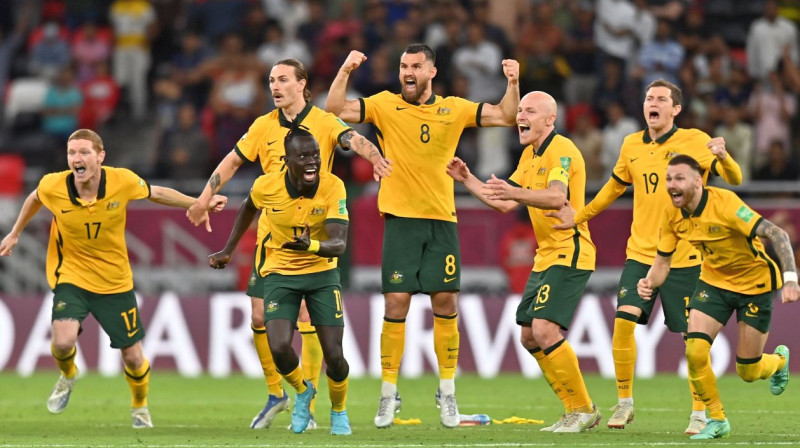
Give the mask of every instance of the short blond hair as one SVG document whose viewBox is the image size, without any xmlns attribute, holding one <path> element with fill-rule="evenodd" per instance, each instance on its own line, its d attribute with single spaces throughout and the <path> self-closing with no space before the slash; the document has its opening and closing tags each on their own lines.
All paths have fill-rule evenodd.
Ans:
<svg viewBox="0 0 800 448">
<path fill-rule="evenodd" d="M 93 146 L 97 153 L 104 151 L 104 147 L 103 142 L 101 138 L 95 131 L 88 129 L 80 129 L 73 132 L 68 139 L 68 143 L 70 141 L 79 139 L 88 140 L 92 142 Z"/>
</svg>

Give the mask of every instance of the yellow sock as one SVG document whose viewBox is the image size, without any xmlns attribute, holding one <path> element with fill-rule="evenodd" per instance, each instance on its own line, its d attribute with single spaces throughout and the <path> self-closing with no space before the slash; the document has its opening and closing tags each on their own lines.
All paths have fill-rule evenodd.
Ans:
<svg viewBox="0 0 800 448">
<path fill-rule="evenodd" d="M 711 368 L 710 355 L 710 351 L 712 340 L 709 336 L 703 333 L 689 333 L 687 336 L 686 349 L 686 353 L 688 368 L 688 375 L 695 391 L 705 404 L 708 410 L 710 418 L 723 421 L 726 417 L 719 395 L 717 385 L 716 378 Z"/>
<path fill-rule="evenodd" d="M 637 354 L 637 350 L 634 332 L 637 324 L 636 317 L 631 314 L 622 312 L 618 312 L 615 320 L 612 341 L 612 350 L 615 368 L 618 399 L 632 398 L 633 394 L 633 384 Z"/>
<path fill-rule="evenodd" d="M 283 378 L 299 393 L 304 393 L 307 388 L 304 381 L 304 376 L 302 368 L 298 365 L 297 367 L 287 374 L 283 374 Z"/>
<path fill-rule="evenodd" d="M 63 357 L 58 357 L 55 352 L 54 346 L 51 343 L 51 351 L 52 355 L 55 360 L 58 367 L 62 374 L 66 378 L 72 378 L 76 375 L 77 371 L 75 363 L 75 357 L 77 353 L 77 346 L 73 347 L 71 353 Z"/>
<path fill-rule="evenodd" d="M 562 339 L 561 341 L 544 350 L 545 355 L 550 361 L 555 378 L 563 384 L 569 394 L 573 410 L 582 413 L 593 413 L 592 402 L 587 390 L 579 368 L 577 356 L 571 346 L 566 339 Z"/>
<path fill-rule="evenodd" d="M 383 326 L 381 336 L 381 356 L 382 380 L 393 384 L 397 384 L 397 378 L 404 350 L 405 340 L 405 320 L 394 320 L 384 317 Z"/>
<path fill-rule="evenodd" d="M 342 381 L 339 382 L 335 381 L 329 377 L 327 377 L 327 381 L 329 389 L 329 395 L 332 406 L 332 411 L 337 412 L 343 412 L 346 408 L 346 404 L 348 384 L 348 378 L 346 378 Z"/>
<path fill-rule="evenodd" d="M 702 399 L 696 391 L 692 382 L 687 379 L 689 387 L 692 400 L 692 412 L 699 411 L 706 411 L 706 406 Z M 684 337 L 684 343 L 686 343 L 686 337 Z"/>
<path fill-rule="evenodd" d="M 133 370 L 125 366 L 125 377 L 129 385 L 132 396 L 131 408 L 138 408 L 147 406 L 147 400 L 149 388 L 150 368 L 150 362 L 145 358 L 141 366 L 137 369 Z"/>
<path fill-rule="evenodd" d="M 538 348 L 530 352 L 536 360 L 543 373 L 544 378 L 548 383 L 553 391 L 561 401 L 564 407 L 566 413 L 572 412 L 572 407 L 571 400 L 566 388 L 562 386 L 560 382 L 556 381 L 551 362 L 540 348 Z"/>
<path fill-rule="evenodd" d="M 275 365 L 269 346 L 265 327 L 257 328 L 251 326 L 253 333 L 254 344 L 261 364 L 267 386 L 270 394 L 281 398 L 284 394 L 282 384 L 282 378 Z"/>
<path fill-rule="evenodd" d="M 766 379 L 770 377 L 781 368 L 782 368 L 785 362 L 784 358 L 776 354 L 764 354 L 760 357 L 751 359 L 736 358 L 736 367 L 737 373 L 745 382 L 750 382 L 762 379 Z"/>
<path fill-rule="evenodd" d="M 317 390 L 320 378 L 320 372 L 322 367 L 323 355 L 318 336 L 314 327 L 310 322 L 304 322 L 298 321 L 297 323 L 302 340 L 301 359 L 301 366 L 306 379 L 310 381 Z M 314 414 L 316 398 L 311 401 L 310 407 L 311 413 Z"/>
<path fill-rule="evenodd" d="M 449 316 L 445 316 L 434 314 L 433 335 L 434 333 L 434 348 L 437 356 L 439 367 L 439 375 L 440 379 L 454 379 L 458 362 L 459 348 L 459 338 L 457 313 Z"/>
</svg>

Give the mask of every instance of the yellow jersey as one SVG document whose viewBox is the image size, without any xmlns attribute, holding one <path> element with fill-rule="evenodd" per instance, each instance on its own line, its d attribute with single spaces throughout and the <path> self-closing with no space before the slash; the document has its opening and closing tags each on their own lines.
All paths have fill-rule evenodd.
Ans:
<svg viewBox="0 0 800 448">
<path fill-rule="evenodd" d="M 52 290 L 59 284 L 68 283 L 98 294 L 111 294 L 133 290 L 133 277 L 129 261 L 125 238 L 126 208 L 129 201 L 150 197 L 150 187 L 144 180 L 128 169 L 108 167 L 102 167 L 100 183 L 97 198 L 88 202 L 80 198 L 74 182 L 74 176 L 70 170 L 46 175 L 40 180 L 37 190 L 39 201 L 53 213 L 46 263 L 46 270 L 48 283 Z"/>
<path fill-rule="evenodd" d="M 651 266 L 655 258 L 659 235 L 653 230 L 659 227 L 664 209 L 672 206 L 671 199 L 667 191 L 665 177 L 669 160 L 680 153 L 693 157 L 705 171 L 703 182 L 706 183 L 710 172 L 717 174 L 717 159 L 706 146 L 710 138 L 706 133 L 696 129 L 681 129 L 674 127 L 670 132 L 653 141 L 647 130 L 628 135 L 622 144 L 619 157 L 611 177 L 622 185 L 634 187 L 633 204 L 633 218 L 630 237 L 627 244 L 626 257 Z M 680 243 L 673 257 L 672 268 L 695 266 L 701 263 L 701 256 L 690 244 Z"/>
<path fill-rule="evenodd" d="M 325 223 L 336 222 L 347 224 L 349 220 L 346 205 L 346 194 L 344 184 L 339 178 L 329 172 L 320 172 L 318 186 L 304 197 L 288 181 L 288 173 L 279 172 L 262 175 L 256 180 L 249 196 L 257 207 L 262 209 L 270 231 L 260 243 L 258 254 L 255 261 L 258 272 L 262 277 L 272 273 L 287 275 L 301 275 L 329 270 L 337 267 L 337 258 L 324 258 L 314 254 L 285 249 L 281 247 L 284 243 L 293 241 L 294 236 L 303 233 L 306 223 L 311 227 L 310 238 L 317 240 L 326 240 L 328 236 L 325 229 Z"/>
<path fill-rule="evenodd" d="M 681 209 L 671 206 L 663 213 L 658 250 L 659 255 L 667 256 L 674 252 L 680 241 L 688 242 L 703 254 L 700 280 L 719 288 L 747 295 L 761 294 L 782 288 L 782 283 L 777 264 L 765 253 L 763 244 L 755 234 L 758 225 L 763 218 L 749 207 L 734 192 L 712 187 L 703 188 L 701 200 L 696 210 L 690 215 Z"/>
<path fill-rule="evenodd" d="M 567 197 L 573 208 L 580 209 L 585 205 L 585 192 L 586 174 L 584 160 L 580 152 L 571 140 L 553 131 L 535 153 L 530 145 L 524 150 L 517 169 L 510 177 L 511 184 L 530 190 L 540 190 L 548 188 L 549 181 L 557 180 L 563 182 L 568 188 Z M 544 216 L 549 211 L 533 207 L 527 207 L 538 246 L 534 260 L 533 271 L 541 272 L 552 266 L 560 265 L 585 270 L 595 270 L 596 249 L 591 239 L 587 223 L 582 223 L 569 230 L 556 230 L 551 227 L 560 222 L 557 218 Z"/>
<path fill-rule="evenodd" d="M 254 122 L 238 142 L 234 149 L 241 158 L 254 163 L 258 159 L 265 174 L 283 171 L 286 166 L 281 158 L 285 155 L 284 140 L 293 123 L 286 118 L 282 109 L 276 109 L 258 118 Z M 308 103 L 295 119 L 299 125 L 312 134 L 317 141 L 320 149 L 321 171 L 330 172 L 332 168 L 335 149 L 343 135 L 352 129 L 336 116 Z M 258 221 L 257 240 L 262 241 L 270 231 L 263 211 Z M 256 250 L 256 261 L 263 255 L 259 252 L 264 244 L 258 244 Z"/>
<path fill-rule="evenodd" d="M 361 108 L 360 122 L 371 122 L 375 125 L 379 143 L 385 157 L 393 162 L 392 176 L 382 179 L 378 197 L 378 208 L 381 213 L 410 218 L 432 219 L 453 222 L 457 222 L 454 196 L 454 181 L 446 174 L 446 166 L 455 154 L 463 128 L 480 126 L 480 117 L 483 104 L 475 103 L 459 97 L 449 97 L 443 98 L 432 95 L 425 104 L 414 104 L 406 102 L 401 95 L 385 91 L 366 98 L 360 98 Z"/>
</svg>

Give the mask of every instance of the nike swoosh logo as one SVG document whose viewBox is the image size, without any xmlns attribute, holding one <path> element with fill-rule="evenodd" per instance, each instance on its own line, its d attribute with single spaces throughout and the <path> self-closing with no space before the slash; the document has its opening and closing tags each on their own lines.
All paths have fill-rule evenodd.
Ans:
<svg viewBox="0 0 800 448">
<path fill-rule="evenodd" d="M 630 380 L 631 379 L 620 380 L 622 379 L 617 379 L 617 381 L 621 383 L 625 382 L 629 382 Z"/>
<path fill-rule="evenodd" d="M 450 278 L 445 278 L 443 279 L 445 283 L 447 283 L 451 282 L 457 278 L 458 277 L 454 277 Z"/>
<path fill-rule="evenodd" d="M 547 307 L 545 306 L 536 306 L 538 307 L 534 307 L 534 311 L 537 311 L 541 309 Z"/>
<path fill-rule="evenodd" d="M 268 146 L 273 144 L 278 140 L 273 140 L 275 141 L 271 141 L 267 143 Z"/>
<path fill-rule="evenodd" d="M 631 158 L 630 160 L 630 163 L 632 163 L 636 161 L 636 159 L 637 161 L 639 157 L 635 158 Z"/>
<path fill-rule="evenodd" d="M 458 351 L 460 349 L 458 348 L 447 348 L 447 351 L 451 351 L 450 352 L 454 351 Z"/>
<path fill-rule="evenodd" d="M 343 313 L 341 312 L 335 314 L 335 318 L 338 319 L 343 317 Z"/>
<path fill-rule="evenodd" d="M 409 107 L 404 107 L 396 106 L 396 110 L 398 110 L 398 111 L 407 109 Z"/>
<path fill-rule="evenodd" d="M 130 330 L 127 334 L 128 337 L 130 338 L 137 334 L 138 333 L 140 329 L 137 329 L 131 332 Z"/>
<path fill-rule="evenodd" d="M 750 312 L 747 312 L 744 314 L 748 317 L 759 317 L 755 314 L 751 314 Z"/>
<path fill-rule="evenodd" d="M 66 214 L 71 212 L 75 210 L 66 210 L 62 209 L 61 212 L 62 214 Z"/>
<path fill-rule="evenodd" d="M 272 212 L 278 213 L 284 211 L 281 209 L 277 209 L 273 207 L 272 210 Z"/>
</svg>

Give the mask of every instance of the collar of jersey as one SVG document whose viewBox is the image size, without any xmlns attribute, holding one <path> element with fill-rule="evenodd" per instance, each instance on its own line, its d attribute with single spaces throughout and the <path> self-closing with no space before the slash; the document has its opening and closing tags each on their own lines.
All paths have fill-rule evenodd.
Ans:
<svg viewBox="0 0 800 448">
<path fill-rule="evenodd" d="M 655 140 L 656 143 L 661 144 L 665 143 L 678 129 L 677 125 L 673 125 L 672 129 L 668 132 Z M 646 128 L 643 133 L 643 142 L 647 144 L 653 142 L 648 131 L 650 128 Z"/>
<path fill-rule="evenodd" d="M 429 105 L 434 104 L 434 103 L 436 99 L 436 94 L 432 93 L 428 100 L 423 104 Z M 422 105 L 418 102 L 407 103 L 409 104 L 416 105 L 414 106 L 418 106 Z M 400 98 L 405 102 L 406 102 L 402 97 L 400 94 Z"/>
<path fill-rule="evenodd" d="M 285 186 L 289 195 L 292 199 L 296 199 L 302 196 L 308 198 L 312 198 L 315 196 L 319 186 L 320 180 L 319 178 L 322 172 L 318 173 L 318 178 L 317 182 L 311 190 L 307 194 L 303 195 L 290 183 L 288 173 L 288 169 L 284 177 L 285 179 Z"/>
<path fill-rule="evenodd" d="M 697 207 L 694 212 L 690 216 L 685 210 L 681 209 L 681 214 L 684 219 L 691 217 L 699 217 L 704 210 L 708 200 L 708 190 L 705 188 L 703 188 L 702 191 L 701 199 Z"/>
<path fill-rule="evenodd" d="M 313 105 L 308 101 L 303 109 L 297 116 L 295 120 L 298 124 L 302 123 L 303 119 L 307 116 L 311 109 Z M 279 118 L 279 122 L 282 127 L 291 128 L 293 122 L 289 121 L 285 116 L 282 109 L 278 109 Z"/>
<path fill-rule="evenodd" d="M 541 157 L 544 153 L 554 138 L 557 133 L 555 129 L 554 128 L 545 140 L 544 140 L 539 148 L 536 152 L 536 156 L 537 156 Z"/>
<path fill-rule="evenodd" d="M 74 180 L 74 174 L 70 173 L 66 179 L 67 189 L 70 201 L 75 205 L 81 206 L 85 205 L 79 201 L 79 195 L 76 188 Z M 105 169 L 101 167 L 101 177 L 98 190 L 97 197 L 98 200 L 104 198 L 106 193 L 106 174 Z"/>
</svg>

